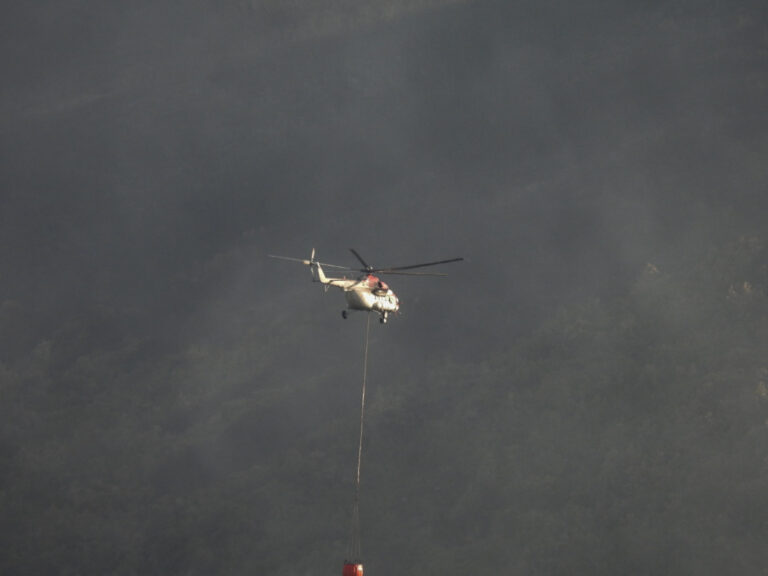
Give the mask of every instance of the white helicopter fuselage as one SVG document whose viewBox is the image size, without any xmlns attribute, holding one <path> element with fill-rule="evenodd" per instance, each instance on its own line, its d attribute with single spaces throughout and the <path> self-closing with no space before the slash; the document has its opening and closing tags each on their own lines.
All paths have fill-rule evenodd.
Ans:
<svg viewBox="0 0 768 576">
<path fill-rule="evenodd" d="M 348 310 L 371 311 L 380 313 L 381 321 L 385 322 L 389 313 L 396 313 L 399 309 L 399 300 L 393 291 L 377 277 L 371 274 L 366 274 L 357 279 L 337 278 L 330 278 L 326 276 L 320 264 L 312 262 L 313 278 L 327 287 L 335 287 L 341 289 L 345 294 Z"/>
<path fill-rule="evenodd" d="M 397 312 L 399 308 L 399 303 L 397 297 L 391 289 L 381 294 L 375 294 L 366 289 L 358 289 L 352 288 L 345 291 L 345 295 L 347 303 L 349 309 L 356 310 L 371 310 L 379 312 Z"/>
</svg>

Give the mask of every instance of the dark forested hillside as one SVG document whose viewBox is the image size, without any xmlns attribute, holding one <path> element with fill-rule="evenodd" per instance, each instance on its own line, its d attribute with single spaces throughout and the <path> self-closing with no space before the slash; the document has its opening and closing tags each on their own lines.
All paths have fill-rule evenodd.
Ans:
<svg viewBox="0 0 768 576">
<path fill-rule="evenodd" d="M 532 334 L 508 342 L 503 352 L 461 364 L 441 355 L 408 372 L 392 368 L 376 344 L 390 335 L 378 332 L 372 346 L 372 394 L 369 402 L 362 505 L 364 537 L 372 572 L 433 571 L 456 573 L 503 564 L 523 573 L 724 573 L 758 573 L 768 560 L 762 543 L 767 535 L 768 366 L 765 359 L 768 324 L 768 272 L 765 243 L 759 236 L 741 236 L 669 271 L 649 261 L 625 294 L 606 300 L 594 299 L 556 309 Z M 151 339 L 113 337 L 94 347 L 93 334 L 109 334 L 109 317 L 98 325 L 64 326 L 2 368 L 3 572 L 231 573 L 262 572 L 288 573 L 285 558 L 309 572 L 336 569 L 345 544 L 351 494 L 358 395 L 356 361 L 318 368 L 290 368 L 292 355 L 314 364 L 313 352 L 300 349 L 322 325 L 282 327 L 250 327 L 227 342 L 196 341 L 173 353 L 153 354 Z M 5 302 L 4 320 L 14 313 L 13 304 Z"/>
<path fill-rule="evenodd" d="M 307 7 L 278 1 L 111 4 L 84 2 L 10 4 L 0 23 L 0 534 L 0 574 L 40 574 L 338 574 L 348 546 L 360 409 L 364 316 L 341 320 L 342 295 L 322 290 L 301 266 L 267 259 L 267 253 L 307 258 L 314 247 L 322 261 L 353 265 L 352 246 L 380 267 L 464 256 L 443 278 L 387 278 L 402 302 L 401 314 L 385 326 L 372 324 L 360 508 L 366 574 L 764 574 L 768 565 L 768 14 L 760 2 L 582 3 L 425 0 L 419 2 L 322 0 Z"/>
</svg>

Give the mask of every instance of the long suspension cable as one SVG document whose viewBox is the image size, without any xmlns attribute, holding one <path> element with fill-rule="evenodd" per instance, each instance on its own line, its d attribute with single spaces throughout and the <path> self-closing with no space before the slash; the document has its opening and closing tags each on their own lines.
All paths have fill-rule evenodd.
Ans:
<svg viewBox="0 0 768 576">
<path fill-rule="evenodd" d="M 369 340 L 370 312 L 367 316 L 365 339 L 362 388 L 361 399 L 360 433 L 359 437 L 358 456 L 356 478 L 356 491 L 359 492 L 361 471 L 361 465 L 363 438 L 365 402 L 366 389 L 367 371 L 368 349 Z"/>
<path fill-rule="evenodd" d="M 362 389 L 361 396 L 360 427 L 357 464 L 355 480 L 355 486 L 349 555 L 349 560 L 355 562 L 360 561 L 361 557 L 360 529 L 359 512 L 359 504 L 361 469 L 364 425 L 365 402 L 367 373 L 367 367 L 369 340 L 370 316 L 370 312 L 367 316 L 365 336 Z"/>
</svg>

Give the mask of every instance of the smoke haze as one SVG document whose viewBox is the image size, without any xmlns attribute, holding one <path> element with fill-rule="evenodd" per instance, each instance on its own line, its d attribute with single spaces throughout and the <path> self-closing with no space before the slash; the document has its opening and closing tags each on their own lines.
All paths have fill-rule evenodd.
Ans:
<svg viewBox="0 0 768 576">
<path fill-rule="evenodd" d="M 341 321 L 342 295 L 312 285 L 305 267 L 266 259 L 271 252 L 353 266 L 352 246 L 377 267 L 463 256 L 467 261 L 442 268 L 449 278 L 388 278 L 402 304 L 402 316 L 371 331 L 370 408 L 361 500 L 365 564 L 372 574 L 424 570 L 460 574 L 494 564 L 511 573 L 759 573 L 766 568 L 766 485 L 766 215 L 768 211 L 768 13 L 760 2 L 693 3 L 441 1 L 195 2 L 10 4 L 0 25 L 0 377 L 3 401 L 0 430 L 0 571 L 11 573 L 289 573 L 323 574 L 340 569 L 348 520 L 359 401 L 362 315 Z"/>
</svg>

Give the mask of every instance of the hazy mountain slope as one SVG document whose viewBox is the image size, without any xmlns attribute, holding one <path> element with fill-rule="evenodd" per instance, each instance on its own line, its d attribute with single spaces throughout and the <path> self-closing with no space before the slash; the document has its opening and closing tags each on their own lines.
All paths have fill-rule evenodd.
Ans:
<svg viewBox="0 0 768 576">
<path fill-rule="evenodd" d="M 9 7 L 1 25 L 0 137 L 0 573 L 237 574 L 322 574 L 338 569 L 346 546 L 359 411 L 363 318 L 340 319 L 341 297 L 310 284 L 306 269 L 266 259 L 267 252 L 305 257 L 314 246 L 324 261 L 353 264 L 352 245 L 378 266 L 465 255 L 447 279 L 392 279 L 404 314 L 386 326 L 373 325 L 362 500 L 363 549 L 369 573 L 504 571 L 515 573 L 756 573 L 765 566 L 766 510 L 766 202 L 766 12 L 760 3 L 681 3 L 640 7 L 624 3 L 420 2 L 416 11 L 402 3 L 321 2 L 308 11 L 274 2 L 110 5 L 84 1 L 63 7 L 48 3 Z"/>
</svg>

